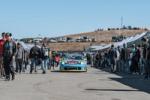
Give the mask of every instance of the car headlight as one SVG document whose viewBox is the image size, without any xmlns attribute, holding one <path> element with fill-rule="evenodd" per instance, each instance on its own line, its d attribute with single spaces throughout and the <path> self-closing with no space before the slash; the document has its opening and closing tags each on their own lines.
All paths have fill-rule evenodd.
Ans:
<svg viewBox="0 0 150 100">
<path fill-rule="evenodd" d="M 62 62 L 62 64 L 65 64 L 65 62 Z"/>
<path fill-rule="evenodd" d="M 84 64 L 84 62 L 81 62 L 81 64 Z"/>
</svg>

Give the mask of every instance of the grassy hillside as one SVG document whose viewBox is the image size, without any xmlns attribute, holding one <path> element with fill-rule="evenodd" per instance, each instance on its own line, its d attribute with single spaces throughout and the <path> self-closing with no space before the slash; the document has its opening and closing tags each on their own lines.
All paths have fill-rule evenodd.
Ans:
<svg viewBox="0 0 150 100">
<path fill-rule="evenodd" d="M 95 38 L 97 42 L 89 42 L 77 43 L 79 42 L 75 43 L 50 43 L 49 46 L 51 49 L 51 50 L 66 51 L 81 51 L 90 46 L 91 45 L 97 45 L 101 43 L 110 43 L 112 38 L 112 36 L 124 35 L 125 36 L 132 36 L 143 32 L 146 30 L 120 30 L 122 31 L 118 30 L 113 30 L 109 31 L 105 31 L 91 32 L 77 34 L 71 35 L 66 35 L 65 37 L 77 38 L 81 36 L 86 36 L 94 38 L 93 37 Z"/>
</svg>

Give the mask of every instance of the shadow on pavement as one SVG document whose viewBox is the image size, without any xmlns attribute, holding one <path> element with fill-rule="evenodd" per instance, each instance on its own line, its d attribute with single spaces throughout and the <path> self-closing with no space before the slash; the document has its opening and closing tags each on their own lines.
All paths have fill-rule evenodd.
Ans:
<svg viewBox="0 0 150 100">
<path fill-rule="evenodd" d="M 115 81 L 119 82 L 123 84 L 131 87 L 135 89 L 139 89 L 138 90 L 143 92 L 150 93 L 150 81 L 149 80 L 139 79 L 141 78 L 136 78 L 135 76 L 132 78 L 131 79 L 132 76 L 128 78 L 127 77 L 123 78 L 125 77 L 121 78 L 109 78 Z"/>
<path fill-rule="evenodd" d="M 116 91 L 120 92 L 118 91 L 122 92 L 120 91 L 125 92 L 130 92 L 135 91 L 139 92 L 139 90 L 135 90 L 127 89 L 86 89 L 84 90 L 91 91 Z"/>
<path fill-rule="evenodd" d="M 150 94 L 150 78 L 149 80 L 145 80 L 144 77 L 145 76 L 139 75 L 135 75 L 124 73 L 111 73 L 109 69 L 107 68 L 103 69 L 99 69 L 101 70 L 112 74 L 115 74 L 122 77 L 123 78 L 110 78 L 110 80 L 113 80 L 121 83 L 127 86 L 129 86 L 135 89 L 137 89 L 132 91 L 138 91 L 145 92 Z M 102 89 L 98 89 L 96 90 L 99 90 L 103 91 L 101 90 L 108 91 L 121 91 L 119 90 L 110 90 L 112 89 L 108 90 L 104 89 L 100 90 Z M 127 91 L 126 89 L 125 91 Z"/>
<path fill-rule="evenodd" d="M 54 70 L 55 71 L 50 71 L 52 72 L 65 73 L 82 73 L 86 71 L 66 71 Z"/>
</svg>

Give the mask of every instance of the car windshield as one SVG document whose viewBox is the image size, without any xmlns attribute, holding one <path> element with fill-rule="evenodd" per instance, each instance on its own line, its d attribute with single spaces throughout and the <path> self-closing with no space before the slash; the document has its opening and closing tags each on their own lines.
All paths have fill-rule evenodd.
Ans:
<svg viewBox="0 0 150 100">
<path fill-rule="evenodd" d="M 65 56 L 66 59 L 70 59 L 79 60 L 83 60 L 83 56 L 79 55 L 69 55 Z"/>
</svg>

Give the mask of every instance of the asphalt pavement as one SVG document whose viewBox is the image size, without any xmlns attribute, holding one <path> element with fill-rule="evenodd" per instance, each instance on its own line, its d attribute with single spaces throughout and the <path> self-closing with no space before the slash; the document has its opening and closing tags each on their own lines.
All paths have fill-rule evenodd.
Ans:
<svg viewBox="0 0 150 100">
<path fill-rule="evenodd" d="M 43 72 L 39 69 L 37 73 L 29 74 L 28 72 L 16 75 L 16 79 L 14 81 L 10 81 L 8 82 L 3 79 L 0 79 L 0 100 L 150 100 L 150 80 L 145 80 L 141 77 L 136 75 L 122 75 L 112 74 L 108 72 L 92 68 L 88 68 L 88 72 L 64 72 L 54 71 L 52 72 L 48 71 L 47 74 L 40 74 Z"/>
</svg>

